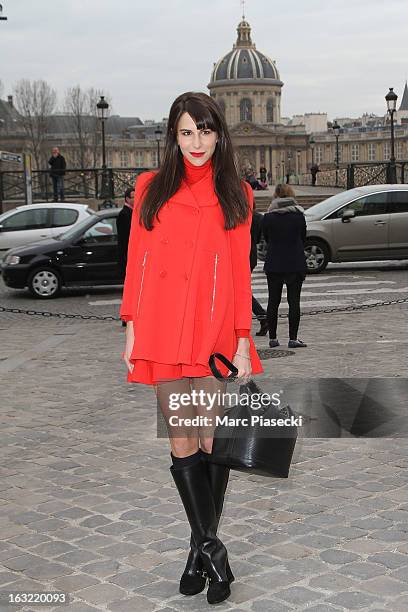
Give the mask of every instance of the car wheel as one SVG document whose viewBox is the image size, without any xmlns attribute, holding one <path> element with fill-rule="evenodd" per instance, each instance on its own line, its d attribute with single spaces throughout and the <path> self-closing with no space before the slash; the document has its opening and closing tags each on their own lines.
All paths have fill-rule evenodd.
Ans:
<svg viewBox="0 0 408 612">
<path fill-rule="evenodd" d="M 55 297 L 61 292 L 61 277 L 57 271 L 50 267 L 40 267 L 31 272 L 28 281 L 28 287 L 30 292 L 34 297 L 44 299 L 50 299 Z"/>
<path fill-rule="evenodd" d="M 318 240 L 307 240 L 305 248 L 306 264 L 307 262 L 308 273 L 312 274 L 316 274 L 322 272 L 327 266 L 329 262 L 329 250 L 327 246 L 322 242 Z"/>
</svg>

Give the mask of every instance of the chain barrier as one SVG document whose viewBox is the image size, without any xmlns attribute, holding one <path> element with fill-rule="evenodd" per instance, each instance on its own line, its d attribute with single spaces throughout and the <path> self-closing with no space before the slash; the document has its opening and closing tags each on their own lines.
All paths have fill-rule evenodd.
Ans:
<svg viewBox="0 0 408 612">
<path fill-rule="evenodd" d="M 0 306 L 0 312 L 7 312 L 21 314 L 49 317 L 65 318 L 69 319 L 117 321 L 121 320 L 119 316 L 99 315 L 89 315 L 75 314 L 33 310 L 32 309 L 10 308 Z M 372 304 L 351 305 L 340 307 L 336 307 L 312 310 L 301 313 L 301 316 L 357 311 L 378 307 L 404 303 L 408 303 L 408 298 L 401 298 L 401 299 L 378 302 L 370 303 Z M 260 316 L 252 316 L 252 320 L 260 320 L 266 318 L 266 315 Z M 281 318 L 287 318 L 287 314 L 282 314 L 277 315 Z"/>
</svg>

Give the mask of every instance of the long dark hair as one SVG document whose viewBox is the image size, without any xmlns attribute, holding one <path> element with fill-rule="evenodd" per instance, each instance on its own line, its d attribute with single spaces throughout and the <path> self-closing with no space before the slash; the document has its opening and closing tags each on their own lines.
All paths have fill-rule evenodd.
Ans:
<svg viewBox="0 0 408 612">
<path fill-rule="evenodd" d="M 191 116 L 199 129 L 211 129 L 217 133 L 218 139 L 212 158 L 212 162 L 214 173 L 214 189 L 223 211 L 225 223 L 223 229 L 231 229 L 246 220 L 249 212 L 249 204 L 244 193 L 235 163 L 233 149 L 227 125 L 221 109 L 211 97 L 201 92 L 185 92 L 176 98 L 171 107 L 168 120 L 165 148 L 161 167 L 148 184 L 144 199 L 141 207 L 139 223 L 143 223 L 147 230 L 152 230 L 154 217 L 159 218 L 158 214 L 160 209 L 178 190 L 184 175 L 184 167 L 183 156 L 177 142 L 177 127 L 181 116 L 186 112 Z"/>
</svg>

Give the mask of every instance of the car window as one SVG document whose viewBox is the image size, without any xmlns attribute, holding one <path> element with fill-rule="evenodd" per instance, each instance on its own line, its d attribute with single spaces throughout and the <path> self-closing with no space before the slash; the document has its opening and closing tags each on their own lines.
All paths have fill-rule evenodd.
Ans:
<svg viewBox="0 0 408 612">
<path fill-rule="evenodd" d="M 341 218 L 344 211 L 347 210 L 355 210 L 355 216 L 365 216 L 383 214 L 387 213 L 387 192 L 382 192 L 380 193 L 368 195 L 358 199 L 344 206 L 333 214 L 330 218 Z"/>
<path fill-rule="evenodd" d="M 77 210 L 73 209 L 65 208 L 61 208 L 59 207 L 54 209 L 53 210 L 52 227 L 62 227 L 72 225 L 77 221 L 79 214 Z"/>
<path fill-rule="evenodd" d="M 408 191 L 396 191 L 394 192 L 389 192 L 389 210 L 391 213 L 402 212 L 408 213 Z"/>
<path fill-rule="evenodd" d="M 28 210 L 20 211 L 8 217 L 2 221 L 3 231 L 9 231 L 28 230 L 39 229 L 48 227 L 49 210 L 46 208 L 37 208 Z"/>
<path fill-rule="evenodd" d="M 93 225 L 85 232 L 83 236 L 84 240 L 88 243 L 95 243 L 106 244 L 113 243 L 117 241 L 117 235 L 116 218 L 112 217 L 110 218 L 102 219 Z"/>
</svg>

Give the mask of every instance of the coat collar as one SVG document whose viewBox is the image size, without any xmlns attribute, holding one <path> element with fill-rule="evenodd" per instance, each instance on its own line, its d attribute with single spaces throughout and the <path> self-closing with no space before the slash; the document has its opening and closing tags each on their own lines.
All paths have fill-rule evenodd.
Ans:
<svg viewBox="0 0 408 612">
<path fill-rule="evenodd" d="M 218 198 L 214 190 L 212 173 L 208 173 L 201 179 L 195 183 L 189 186 L 185 180 L 183 179 L 179 189 L 168 201 L 171 202 L 188 205 L 197 208 L 205 206 L 215 206 L 219 204 Z"/>
</svg>

